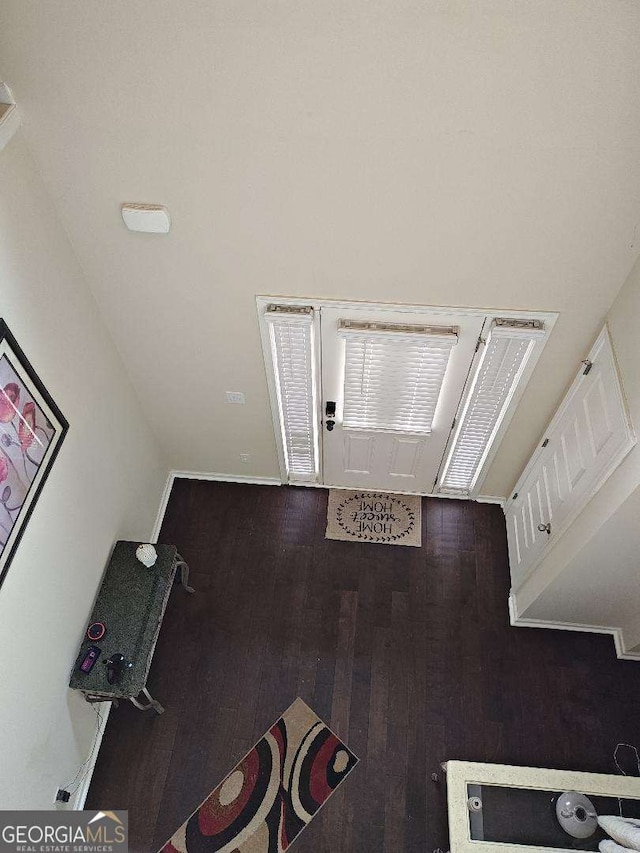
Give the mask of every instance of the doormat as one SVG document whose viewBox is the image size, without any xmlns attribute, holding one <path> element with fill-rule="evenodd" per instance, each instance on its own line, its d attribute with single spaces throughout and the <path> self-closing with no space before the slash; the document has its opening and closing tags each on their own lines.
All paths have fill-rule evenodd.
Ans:
<svg viewBox="0 0 640 853">
<path fill-rule="evenodd" d="M 208 850 L 223 853 L 267 853 L 285 850 L 305 827 L 358 762 L 357 758 L 299 697 L 264 736 L 176 832 L 158 853 L 203 853 Z"/>
<path fill-rule="evenodd" d="M 326 538 L 345 541 L 355 541 L 421 547 L 422 542 L 421 525 L 421 497 L 412 495 L 399 495 L 380 492 L 352 491 L 329 489 Z"/>
</svg>

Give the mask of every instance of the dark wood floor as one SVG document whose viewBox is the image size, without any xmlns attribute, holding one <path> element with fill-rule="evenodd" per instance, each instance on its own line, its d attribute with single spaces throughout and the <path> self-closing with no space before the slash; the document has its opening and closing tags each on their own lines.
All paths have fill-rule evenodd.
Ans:
<svg viewBox="0 0 640 853">
<path fill-rule="evenodd" d="M 612 753 L 617 741 L 640 741 L 640 665 L 616 660 L 612 640 L 607 636 L 510 628 L 506 609 L 509 584 L 504 519 L 499 507 L 469 502 L 427 499 L 423 501 L 423 548 L 344 543 L 324 539 L 327 493 L 323 490 L 239 485 L 179 480 L 174 485 L 160 540 L 175 543 L 191 565 L 195 596 L 173 589 L 148 682 L 152 693 L 167 707 L 163 717 L 138 712 L 129 704 L 112 711 L 88 799 L 87 808 L 129 808 L 131 851 L 155 851 L 297 696 L 301 696 L 362 758 L 358 767 L 296 842 L 297 853 L 447 850 L 446 796 L 443 784 L 430 781 L 442 761 L 453 758 L 605 772 L 613 772 Z"/>
</svg>

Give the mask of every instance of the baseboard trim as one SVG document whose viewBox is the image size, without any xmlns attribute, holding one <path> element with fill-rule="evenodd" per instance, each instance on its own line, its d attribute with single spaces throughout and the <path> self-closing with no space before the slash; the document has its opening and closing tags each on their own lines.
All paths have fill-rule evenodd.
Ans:
<svg viewBox="0 0 640 853">
<path fill-rule="evenodd" d="M 442 498 L 456 500 L 465 500 L 474 502 L 496 504 L 502 507 L 504 506 L 506 499 L 498 496 L 481 496 L 471 497 L 467 495 L 440 493 L 427 493 L 415 491 L 397 489 L 391 490 L 375 490 L 371 489 L 371 491 L 383 491 L 394 494 L 416 496 L 431 498 Z M 357 491 L 353 486 L 331 485 L 323 483 L 305 482 L 293 482 L 288 484 L 292 486 L 306 488 L 316 488 L 330 490 L 346 490 Z M 365 489 L 359 489 L 360 492 Z"/>
<path fill-rule="evenodd" d="M 504 507 L 507 498 L 497 496 L 487 495 L 479 495 L 473 496 L 466 494 L 458 494 L 441 492 L 439 493 L 432 493 L 424 496 L 439 498 L 445 498 L 455 500 L 466 500 L 481 503 L 495 504 Z"/>
<path fill-rule="evenodd" d="M 480 495 L 471 499 L 481 503 L 497 504 L 503 508 L 506 502 L 506 498 L 497 496 L 485 495 Z"/>
<path fill-rule="evenodd" d="M 174 470 L 170 472 L 173 479 L 180 478 L 192 479 L 210 481 L 216 481 L 260 485 L 270 485 L 279 486 L 283 484 L 279 477 L 254 476 L 249 476 L 220 473 L 203 472 Z"/>
<path fill-rule="evenodd" d="M 13 103 L 4 114 L 0 122 L 0 151 L 5 147 L 14 135 L 21 125 L 21 117 L 17 107 Z"/>
<path fill-rule="evenodd" d="M 161 497 L 155 521 L 152 530 L 150 541 L 152 543 L 157 543 L 160 531 L 173 485 L 174 477 L 173 472 L 169 472 Z"/>
<path fill-rule="evenodd" d="M 74 796 L 70 810 L 78 811 L 83 810 L 97 761 L 98 755 L 110 712 L 112 707 L 112 703 L 108 701 L 100 703 L 99 707 L 102 720 L 98 725 L 92 753 L 88 759 L 86 774 L 82 780 L 81 783 Z"/>
<path fill-rule="evenodd" d="M 150 541 L 155 544 L 158 539 L 175 479 L 189 479 L 237 483 L 241 484 L 281 486 L 283 482 L 277 477 L 243 476 L 220 473 L 171 470 L 168 475 L 161 498 Z"/>
<path fill-rule="evenodd" d="M 508 601 L 510 624 L 514 627 L 537 628 L 578 632 L 608 634 L 612 636 L 614 643 L 617 657 L 626 660 L 640 661 L 640 653 L 633 653 L 626 650 L 624 644 L 623 632 L 619 627 L 599 626 L 579 623 L 555 622 L 540 619 L 520 617 L 517 612 L 517 607 L 514 594 L 510 593 Z"/>
</svg>

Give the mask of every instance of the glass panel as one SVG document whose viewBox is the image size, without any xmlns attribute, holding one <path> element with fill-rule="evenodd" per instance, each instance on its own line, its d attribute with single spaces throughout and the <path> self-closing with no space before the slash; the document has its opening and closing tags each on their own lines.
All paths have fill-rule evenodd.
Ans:
<svg viewBox="0 0 640 853">
<path fill-rule="evenodd" d="M 421 339 L 414 335 L 392 337 L 351 335 L 346 338 L 343 423 L 346 428 L 374 430 L 394 430 L 412 433 L 430 434 L 452 349 L 456 342 L 456 337 L 434 337 Z"/>
<path fill-rule="evenodd" d="M 478 797 L 481 802 L 481 810 L 469 812 L 470 836 L 472 840 L 544 847 L 554 849 L 597 851 L 599 842 L 608 836 L 598 827 L 593 835 L 585 839 L 574 838 L 562 829 L 556 816 L 556 801 L 562 792 L 556 791 L 486 785 L 470 785 L 466 786 L 469 798 Z M 612 797 L 600 797 L 587 794 L 598 815 L 620 815 L 619 799 Z M 623 817 L 640 818 L 640 800 L 620 800 Z"/>
</svg>

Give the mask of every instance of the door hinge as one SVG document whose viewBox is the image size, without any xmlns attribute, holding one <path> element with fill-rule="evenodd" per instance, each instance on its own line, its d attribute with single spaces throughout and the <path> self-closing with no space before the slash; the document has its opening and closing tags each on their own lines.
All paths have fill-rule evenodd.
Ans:
<svg viewBox="0 0 640 853">
<path fill-rule="evenodd" d="M 479 350 L 480 346 L 485 344 L 486 340 L 480 335 L 477 342 L 475 350 L 476 353 Z"/>
<path fill-rule="evenodd" d="M 593 366 L 593 362 L 589 359 L 583 359 L 581 363 L 585 366 L 583 371 L 583 375 L 587 375 L 589 373 Z"/>
<path fill-rule="evenodd" d="M 549 444 L 549 438 L 545 438 L 545 440 L 543 441 L 541 446 L 544 448 L 545 447 Z"/>
<path fill-rule="evenodd" d="M 452 431 L 455 427 L 457 421 L 457 417 L 454 417 L 454 418 L 451 425 L 451 429 Z"/>
</svg>

